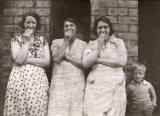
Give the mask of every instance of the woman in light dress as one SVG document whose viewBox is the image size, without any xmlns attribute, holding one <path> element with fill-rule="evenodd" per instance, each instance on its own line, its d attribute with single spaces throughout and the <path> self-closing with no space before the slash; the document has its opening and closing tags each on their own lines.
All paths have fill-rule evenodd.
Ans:
<svg viewBox="0 0 160 116">
<path fill-rule="evenodd" d="M 94 28 L 93 30 L 96 35 L 97 35 L 97 39 L 93 41 L 90 41 L 84 53 L 83 60 L 83 66 L 87 68 L 92 67 L 92 69 L 88 76 L 86 84 L 86 87 L 84 101 L 84 113 L 85 111 L 86 116 L 125 116 L 126 103 L 125 82 L 125 78 L 123 70 L 123 66 L 126 64 L 127 58 L 127 51 L 124 43 L 122 39 L 116 38 L 113 33 L 113 30 L 112 25 L 108 18 L 104 17 L 106 16 L 101 16 L 95 20 Z"/>
<path fill-rule="evenodd" d="M 14 64 L 11 72 L 9 77 L 6 94 L 5 101 L 4 112 L 4 116 L 47 116 L 48 98 L 48 80 L 45 72 L 44 67 L 47 67 L 50 63 L 50 57 L 49 48 L 47 40 L 43 37 L 35 33 L 36 30 L 39 29 L 40 24 L 39 23 L 39 16 L 35 13 L 29 13 L 25 15 L 24 16 L 21 25 L 24 30 L 25 31 L 21 34 L 22 33 L 15 34 L 15 36 L 11 41 L 11 49 L 12 57 L 14 61 Z"/>
<path fill-rule="evenodd" d="M 73 19 L 69 18 L 64 21 L 64 37 L 60 39 L 56 39 L 52 41 L 51 49 L 53 61 L 52 79 L 51 82 L 49 96 L 49 105 L 48 116 L 82 116 L 83 101 L 85 85 L 85 79 L 83 70 L 82 65 L 82 56 L 85 49 L 87 45 L 87 43 L 79 39 L 78 34 L 78 26 L 77 22 Z"/>
</svg>

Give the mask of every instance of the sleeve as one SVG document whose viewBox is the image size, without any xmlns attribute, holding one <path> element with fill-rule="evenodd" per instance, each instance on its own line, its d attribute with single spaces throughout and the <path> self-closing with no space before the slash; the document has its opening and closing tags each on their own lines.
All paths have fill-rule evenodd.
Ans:
<svg viewBox="0 0 160 116">
<path fill-rule="evenodd" d="M 82 48 L 81 55 L 81 60 L 83 58 L 83 54 L 85 50 L 87 47 L 87 43 L 85 42 L 83 42 L 82 46 L 81 50 Z"/>
<path fill-rule="evenodd" d="M 87 46 L 87 43 L 81 40 L 77 40 L 76 43 L 73 48 L 75 48 L 70 51 L 72 56 L 78 60 L 82 60 L 83 53 Z M 73 50 L 73 51 L 72 52 L 72 50 Z"/>
<path fill-rule="evenodd" d="M 51 50 L 52 56 L 56 56 L 55 55 L 57 51 L 60 46 L 58 42 L 58 40 L 53 40 L 51 46 Z"/>
<path fill-rule="evenodd" d="M 84 52 L 83 56 L 86 57 L 93 51 L 96 50 L 97 44 L 96 46 L 96 41 L 90 41 L 87 46 Z"/>
<path fill-rule="evenodd" d="M 12 38 L 12 40 L 10 42 L 11 50 L 12 60 L 13 62 L 16 57 L 16 55 L 14 54 L 19 53 L 17 51 L 22 48 L 19 47 L 21 47 L 19 43 L 16 38 Z"/>
<path fill-rule="evenodd" d="M 12 38 L 10 42 L 11 46 L 11 50 L 12 60 L 15 60 L 13 61 L 18 62 L 19 65 L 19 62 L 23 62 L 25 57 L 27 53 L 26 50 L 27 52 L 28 47 L 26 46 L 22 47 L 24 44 L 23 36 L 20 34 L 15 34 L 13 38 Z M 19 54 L 19 50 L 22 50 L 23 52 L 24 53 Z M 19 56 L 20 55 L 20 58 Z"/>
<path fill-rule="evenodd" d="M 97 41 L 90 41 L 87 46 L 85 50 L 84 51 L 83 55 L 82 62 L 85 67 L 90 67 L 92 63 L 94 63 L 97 57 L 96 55 L 98 55 L 94 53 L 97 53 L 93 51 L 97 50 L 96 46 L 97 48 Z"/>
<path fill-rule="evenodd" d="M 148 82 L 149 90 L 152 102 L 155 107 L 156 105 L 156 101 L 157 97 L 156 99 L 156 94 L 154 89 L 152 85 Z"/>
</svg>

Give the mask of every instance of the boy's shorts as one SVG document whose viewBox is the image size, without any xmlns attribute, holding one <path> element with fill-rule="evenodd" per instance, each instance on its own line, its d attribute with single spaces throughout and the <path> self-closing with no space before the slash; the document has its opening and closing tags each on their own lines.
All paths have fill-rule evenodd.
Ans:
<svg viewBox="0 0 160 116">
<path fill-rule="evenodd" d="M 129 116 L 152 116 L 152 114 L 154 110 L 154 108 L 150 108 L 150 109 L 143 111 L 136 111 L 138 112 L 134 111 L 129 111 Z"/>
</svg>

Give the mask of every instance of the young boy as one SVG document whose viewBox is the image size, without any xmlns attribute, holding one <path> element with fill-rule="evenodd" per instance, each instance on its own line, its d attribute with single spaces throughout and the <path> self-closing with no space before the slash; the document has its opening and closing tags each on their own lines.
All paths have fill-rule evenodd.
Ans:
<svg viewBox="0 0 160 116">
<path fill-rule="evenodd" d="M 153 111 L 156 106 L 156 96 L 155 91 L 153 87 L 150 83 L 145 80 L 144 79 L 145 75 L 146 67 L 145 65 L 138 63 L 136 63 L 134 64 L 133 65 L 132 71 L 133 75 L 133 79 L 130 84 L 128 84 L 127 88 L 127 92 L 128 104 L 129 112 L 130 116 L 152 116 Z"/>
</svg>

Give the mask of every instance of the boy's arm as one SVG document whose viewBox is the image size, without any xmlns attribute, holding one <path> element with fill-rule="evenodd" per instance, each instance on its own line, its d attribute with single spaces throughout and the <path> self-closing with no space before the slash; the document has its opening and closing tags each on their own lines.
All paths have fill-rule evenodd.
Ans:
<svg viewBox="0 0 160 116">
<path fill-rule="evenodd" d="M 155 108 L 156 106 L 156 100 L 157 100 L 155 91 L 152 85 L 150 83 L 150 87 L 149 90 L 152 102 L 154 106 Z"/>
</svg>

